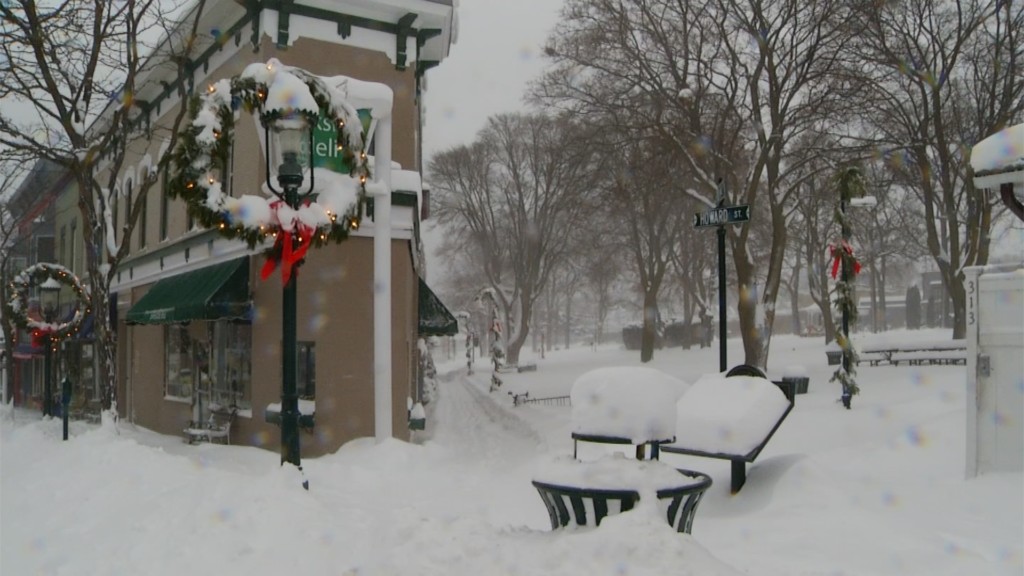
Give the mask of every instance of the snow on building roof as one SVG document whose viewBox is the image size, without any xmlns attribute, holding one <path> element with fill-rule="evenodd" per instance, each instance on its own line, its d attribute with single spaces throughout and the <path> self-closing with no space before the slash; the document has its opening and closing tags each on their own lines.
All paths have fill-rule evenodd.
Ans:
<svg viewBox="0 0 1024 576">
<path fill-rule="evenodd" d="M 971 165 L 975 173 L 975 186 L 982 188 L 996 188 L 1003 183 L 1013 183 L 1024 187 L 1024 124 L 1018 124 L 1006 128 L 987 137 L 972 148 L 971 157 Z"/>
</svg>

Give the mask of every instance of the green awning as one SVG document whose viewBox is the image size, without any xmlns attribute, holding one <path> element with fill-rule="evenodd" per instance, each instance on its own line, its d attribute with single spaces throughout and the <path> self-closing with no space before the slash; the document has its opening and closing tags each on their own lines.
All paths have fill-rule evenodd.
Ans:
<svg viewBox="0 0 1024 576">
<path fill-rule="evenodd" d="M 248 285 L 249 273 L 249 257 L 238 259 L 161 279 L 128 311 L 126 318 L 127 324 L 161 324 L 180 323 L 198 320 L 236 319 L 248 317 L 251 307 Z"/>
<path fill-rule="evenodd" d="M 418 306 L 419 310 L 418 331 L 420 336 L 451 336 L 458 333 L 458 321 L 420 277 L 418 288 Z"/>
</svg>

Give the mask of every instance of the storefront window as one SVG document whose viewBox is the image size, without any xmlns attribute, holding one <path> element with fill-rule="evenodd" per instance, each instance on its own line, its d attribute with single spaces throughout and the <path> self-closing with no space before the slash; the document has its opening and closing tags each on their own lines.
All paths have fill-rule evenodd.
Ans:
<svg viewBox="0 0 1024 576">
<path fill-rule="evenodd" d="M 232 407 L 239 410 L 251 410 L 251 376 L 252 330 L 251 324 L 221 321 L 213 324 L 213 362 L 212 371 L 213 377 L 211 402 L 222 407 Z"/>
<path fill-rule="evenodd" d="M 188 326 L 172 325 L 166 326 L 166 363 L 167 376 L 165 396 L 179 399 L 190 399 L 193 393 L 194 378 L 199 378 L 198 394 L 203 410 L 217 409 L 251 410 L 251 379 L 252 329 L 250 324 L 219 321 L 204 324 L 202 339 L 196 331 L 190 334 Z"/>
<path fill-rule="evenodd" d="M 74 391 L 75 397 L 80 396 L 81 401 L 99 400 L 99 391 L 97 385 L 97 380 L 94 376 L 94 343 L 90 340 L 68 340 L 63 343 L 66 375 L 70 378 Z"/>
<path fill-rule="evenodd" d="M 193 364 L 192 360 L 193 348 L 193 343 L 186 326 L 178 325 L 165 325 L 166 369 L 165 396 L 175 398 L 190 399 L 192 394 L 193 376 Z"/>
</svg>

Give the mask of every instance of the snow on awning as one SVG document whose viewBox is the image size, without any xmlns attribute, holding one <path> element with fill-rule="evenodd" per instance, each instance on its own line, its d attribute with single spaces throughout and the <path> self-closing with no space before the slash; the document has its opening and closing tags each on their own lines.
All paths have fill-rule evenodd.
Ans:
<svg viewBox="0 0 1024 576">
<path fill-rule="evenodd" d="M 458 321 L 425 282 L 420 277 L 418 288 L 418 330 L 419 336 L 452 336 L 458 333 Z"/>
</svg>

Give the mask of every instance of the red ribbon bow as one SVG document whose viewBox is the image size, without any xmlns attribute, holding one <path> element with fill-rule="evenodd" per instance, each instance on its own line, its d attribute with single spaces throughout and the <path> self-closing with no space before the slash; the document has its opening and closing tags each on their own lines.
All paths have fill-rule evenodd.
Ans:
<svg viewBox="0 0 1024 576">
<path fill-rule="evenodd" d="M 45 328 L 39 328 L 32 331 L 32 348 L 38 348 L 50 346 L 50 337 L 52 330 Z"/>
<path fill-rule="evenodd" d="M 293 268 L 303 260 L 310 245 L 314 230 L 310 226 L 296 222 L 292 231 L 280 231 L 276 237 L 275 245 L 261 271 L 261 277 L 264 281 L 272 274 L 279 264 L 281 265 L 282 284 L 287 285 L 293 273 Z M 278 201 L 271 205 L 275 212 L 275 217 L 278 209 L 282 203 Z M 293 247 L 297 241 L 298 248 Z"/>
<path fill-rule="evenodd" d="M 853 258 L 854 255 L 853 250 L 849 243 L 844 240 L 841 243 L 841 250 L 837 250 L 835 245 L 830 245 L 830 256 L 833 260 L 831 272 L 831 278 L 836 279 L 842 259 L 842 253 L 844 252 Z M 854 258 L 854 275 L 859 274 L 861 267 L 861 263 Z"/>
</svg>

